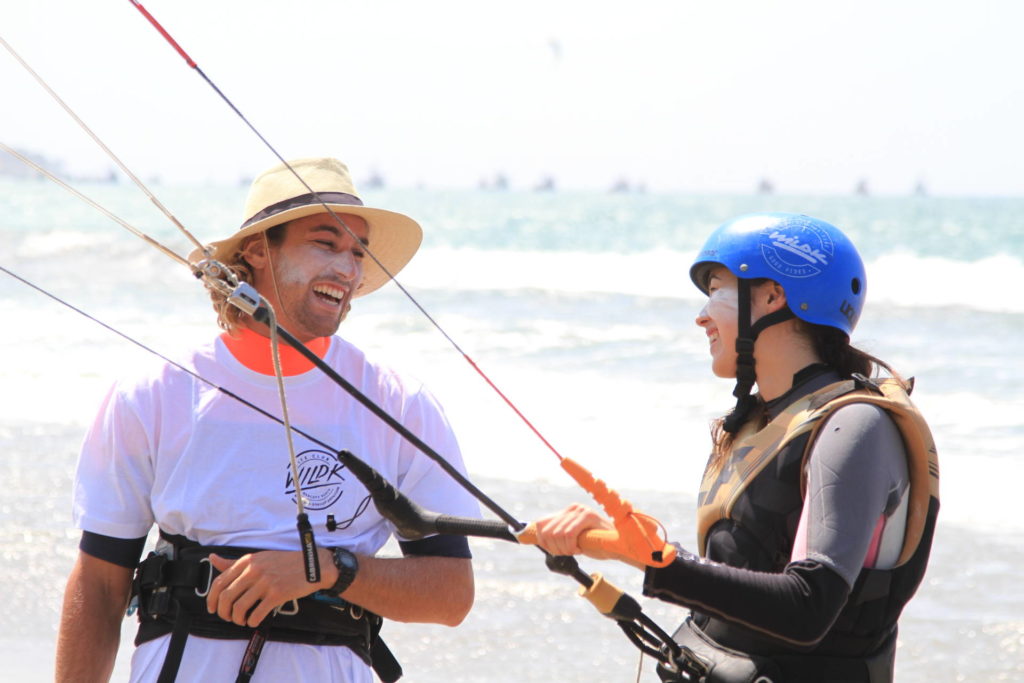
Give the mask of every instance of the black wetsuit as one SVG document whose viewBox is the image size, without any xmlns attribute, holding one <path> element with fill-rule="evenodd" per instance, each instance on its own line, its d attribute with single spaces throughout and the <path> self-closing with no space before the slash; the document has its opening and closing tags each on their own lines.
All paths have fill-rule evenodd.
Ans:
<svg viewBox="0 0 1024 683">
<path fill-rule="evenodd" d="M 881 646 L 869 634 L 862 644 L 834 632 L 839 615 L 851 609 L 851 592 L 859 603 L 866 562 L 885 571 L 896 563 L 891 547 L 878 550 L 880 530 L 887 526 L 891 535 L 902 536 L 909 485 L 907 453 L 899 430 L 888 412 L 875 405 L 856 403 L 837 408 L 822 426 L 807 456 L 806 493 L 800 494 L 800 454 L 780 455 L 738 503 L 737 522 L 728 519 L 712 527 L 706 537 L 706 558 L 683 551 L 669 567 L 646 571 L 644 594 L 693 608 L 696 622 L 726 645 L 747 653 L 793 656 L 825 654 L 857 657 Z M 791 391 L 765 406 L 771 420 L 794 402 L 843 378 L 823 366 L 815 364 L 796 374 Z M 894 620 L 888 635 L 888 606 L 885 618 L 868 617 L 879 622 L 879 638 L 894 637 Z M 771 520 L 767 541 L 760 526 L 744 524 L 745 520 Z M 797 522 L 803 515 L 804 521 L 798 534 Z"/>
</svg>

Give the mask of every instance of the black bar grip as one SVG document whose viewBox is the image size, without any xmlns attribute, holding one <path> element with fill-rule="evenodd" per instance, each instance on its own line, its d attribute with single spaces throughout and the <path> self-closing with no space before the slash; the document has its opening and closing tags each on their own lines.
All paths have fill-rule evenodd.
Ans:
<svg viewBox="0 0 1024 683">
<path fill-rule="evenodd" d="M 407 540 L 417 540 L 438 533 L 434 522 L 440 514 L 423 509 L 400 492 L 377 471 L 350 452 L 342 450 L 338 452 L 338 458 L 367 489 L 380 514 L 391 522 L 400 536 Z"/>
<path fill-rule="evenodd" d="M 494 538 L 513 542 L 517 542 L 516 538 L 505 523 L 500 521 L 450 516 L 451 515 L 439 515 L 434 522 L 435 527 L 438 533 L 451 534 L 455 535 Z"/>
<path fill-rule="evenodd" d="M 517 542 L 505 522 L 443 515 L 421 507 L 399 491 L 378 472 L 353 454 L 345 450 L 338 452 L 338 458 L 367 489 L 380 514 L 391 522 L 400 536 L 407 540 L 417 540 L 430 535 L 442 533 L 466 536 L 479 536 Z"/>
</svg>

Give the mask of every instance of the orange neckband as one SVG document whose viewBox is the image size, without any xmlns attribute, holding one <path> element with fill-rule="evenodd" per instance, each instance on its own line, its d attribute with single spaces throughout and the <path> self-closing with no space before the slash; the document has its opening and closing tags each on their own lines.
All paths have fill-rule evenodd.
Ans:
<svg viewBox="0 0 1024 683">
<path fill-rule="evenodd" d="M 234 357 L 247 368 L 256 372 L 267 375 L 275 375 L 270 345 L 270 339 L 246 328 L 238 328 L 238 336 L 232 336 L 226 332 L 221 334 L 220 338 Z M 313 363 L 283 341 L 279 345 L 279 353 L 283 375 L 290 376 L 301 374 L 313 368 Z M 330 337 L 320 337 L 306 342 L 306 346 L 322 359 L 330 346 Z"/>
</svg>

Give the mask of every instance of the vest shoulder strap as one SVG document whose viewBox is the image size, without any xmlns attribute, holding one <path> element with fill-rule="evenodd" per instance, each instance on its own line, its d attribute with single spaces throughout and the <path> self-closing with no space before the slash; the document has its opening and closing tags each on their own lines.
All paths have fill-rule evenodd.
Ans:
<svg viewBox="0 0 1024 683">
<path fill-rule="evenodd" d="M 762 428 L 752 421 L 744 425 L 736 436 L 731 452 L 727 456 L 716 460 L 713 455 L 705 469 L 698 499 L 697 525 L 699 551 L 703 555 L 706 549 L 707 534 L 715 523 L 730 516 L 734 505 L 747 486 L 774 458 L 790 442 L 811 430 L 820 417 L 815 414 L 821 404 L 821 397 L 831 399 L 856 389 L 852 380 L 829 385 L 794 402 Z"/>
</svg>

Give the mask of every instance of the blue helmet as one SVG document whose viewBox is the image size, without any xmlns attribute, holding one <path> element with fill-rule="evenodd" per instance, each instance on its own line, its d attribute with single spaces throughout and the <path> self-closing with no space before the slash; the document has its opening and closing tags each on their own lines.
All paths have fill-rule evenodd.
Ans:
<svg viewBox="0 0 1024 683">
<path fill-rule="evenodd" d="M 841 231 L 827 222 L 804 215 L 787 213 L 757 213 L 738 217 L 724 223 L 709 236 L 690 270 L 692 281 L 707 295 L 707 271 L 720 264 L 740 279 L 768 278 L 777 282 L 784 288 L 789 306 L 795 316 L 810 323 L 834 327 L 850 335 L 862 312 L 866 295 L 866 279 L 864 265 L 855 247 Z"/>
</svg>

